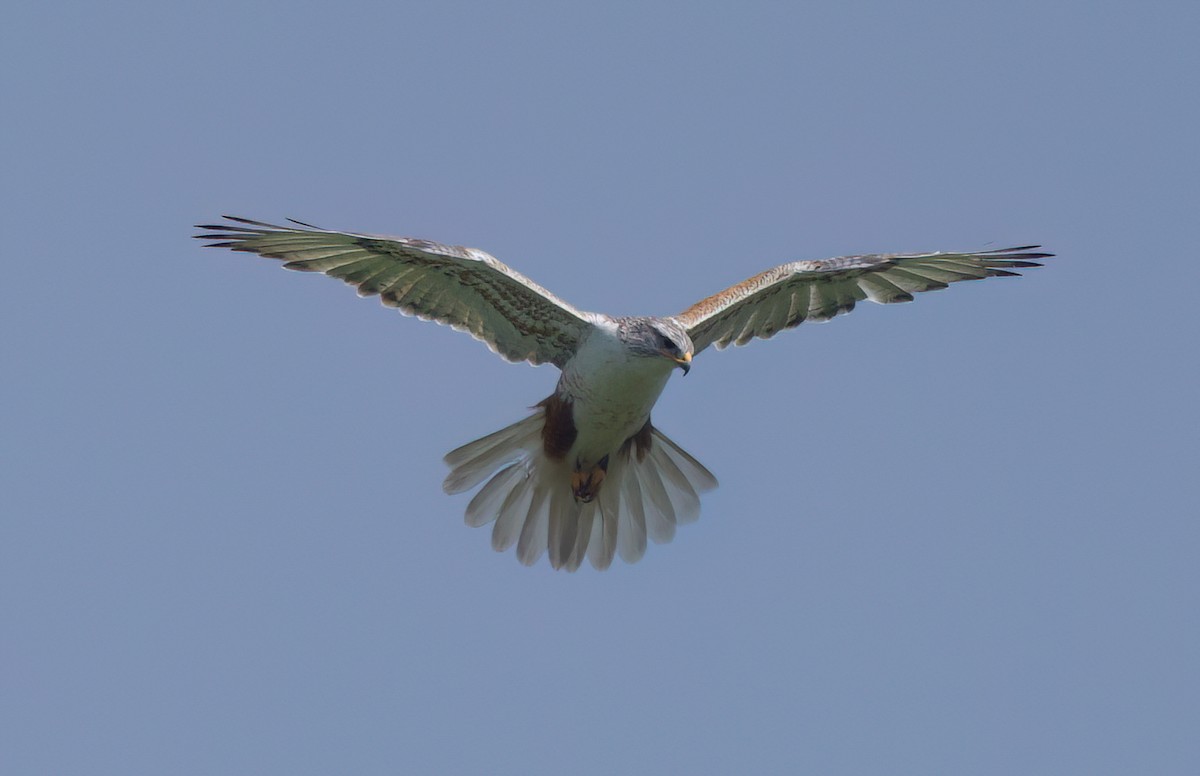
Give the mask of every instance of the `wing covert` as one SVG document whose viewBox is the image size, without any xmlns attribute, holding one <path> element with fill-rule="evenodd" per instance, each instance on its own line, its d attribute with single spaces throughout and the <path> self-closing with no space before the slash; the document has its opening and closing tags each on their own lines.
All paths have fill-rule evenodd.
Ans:
<svg viewBox="0 0 1200 776">
<path fill-rule="evenodd" d="M 411 238 L 392 237 L 325 230 L 293 220 L 294 226 L 281 226 L 224 215 L 229 223 L 196 226 L 206 232 L 194 236 L 209 241 L 207 247 L 223 247 L 284 261 L 287 269 L 323 273 L 357 287 L 360 296 L 379 296 L 383 304 L 426 320 L 432 320 L 471 334 L 507 360 L 555 364 L 561 368 L 572 355 L 596 316 L 577 309 L 483 251 Z"/>
<path fill-rule="evenodd" d="M 1021 247 L 972 253 L 901 254 L 849 256 L 817 261 L 799 261 L 775 267 L 700 301 L 673 318 L 688 330 L 697 354 L 711 344 L 721 349 L 731 344 L 742 345 L 755 338 L 769 338 L 778 332 L 806 321 L 825 321 L 852 310 L 856 303 L 865 299 L 882 304 L 912 301 L 914 293 L 946 288 L 952 282 L 998 276 L 1018 276 L 1016 269 L 1043 266 L 1037 261 L 1053 255 L 1036 251 L 1040 246 Z"/>
</svg>

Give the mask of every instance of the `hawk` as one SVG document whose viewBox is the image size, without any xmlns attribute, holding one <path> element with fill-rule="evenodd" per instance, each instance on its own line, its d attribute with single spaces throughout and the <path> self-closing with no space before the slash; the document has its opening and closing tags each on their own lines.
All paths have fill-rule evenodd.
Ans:
<svg viewBox="0 0 1200 776">
<path fill-rule="evenodd" d="M 824 321 L 850 311 L 862 299 L 884 304 L 912 301 L 914 293 L 945 288 L 951 282 L 1018 275 L 1017 269 L 1041 266 L 1039 260 L 1052 256 L 1033 246 L 975 252 L 867 255 L 787 263 L 761 273 L 705 299 L 670 317 L 617 317 L 579 310 L 481 250 L 418 239 L 326 230 L 294 220 L 283 226 L 227 216 L 225 224 L 197 225 L 209 247 L 223 247 L 284 261 L 287 269 L 324 273 L 357 287 L 360 296 L 378 296 L 384 305 L 470 333 L 508 361 L 552 364 L 562 370 L 556 389 L 526 418 L 447 453 L 449 471 L 442 488 L 449 494 L 462 493 L 484 483 L 466 507 L 465 520 L 471 527 L 492 524 L 492 546 L 499 552 L 515 546 L 518 560 L 531 566 L 546 552 L 554 569 L 577 570 L 585 558 L 597 569 L 607 569 L 617 553 L 629 564 L 642 558 L 649 538 L 659 544 L 672 540 L 677 525 L 698 519 L 701 493 L 718 485 L 711 472 L 651 423 L 651 411 L 675 368 L 687 373 L 694 357 L 710 346 L 742 345 L 809 321 Z"/>
</svg>

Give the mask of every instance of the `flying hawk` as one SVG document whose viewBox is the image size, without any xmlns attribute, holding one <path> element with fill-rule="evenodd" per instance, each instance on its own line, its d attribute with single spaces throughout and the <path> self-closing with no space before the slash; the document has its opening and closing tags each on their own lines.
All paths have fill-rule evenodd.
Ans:
<svg viewBox="0 0 1200 776">
<path fill-rule="evenodd" d="M 944 288 L 954 281 L 1018 275 L 1016 269 L 1041 266 L 1039 245 L 978 252 L 851 256 L 782 264 L 700 301 L 677 315 L 664 317 L 616 317 L 579 310 L 481 250 L 423 240 L 324 230 L 298 221 L 282 226 L 227 216 L 224 224 L 196 226 L 210 245 L 282 260 L 286 269 L 321 272 L 356 286 L 360 296 L 378 295 L 384 305 L 470 333 L 506 360 L 555 365 L 562 372 L 554 393 L 536 405 L 533 415 L 446 454 L 450 472 L 442 486 L 447 493 L 461 493 L 487 481 L 466 507 L 466 522 L 474 527 L 493 523 L 492 546 L 502 552 L 516 544 L 519 561 L 532 566 L 547 550 L 553 568 L 578 569 L 586 556 L 596 569 L 607 569 L 617 552 L 629 564 L 643 556 L 648 537 L 658 543 L 670 541 L 678 525 L 698 518 L 700 493 L 717 487 L 713 474 L 651 424 L 650 413 L 675 367 L 687 373 L 694 357 L 711 345 L 718 349 L 770 336 L 806 321 L 824 321 L 851 310 L 859 300 L 887 303 L 912 301 L 913 293 Z"/>
</svg>

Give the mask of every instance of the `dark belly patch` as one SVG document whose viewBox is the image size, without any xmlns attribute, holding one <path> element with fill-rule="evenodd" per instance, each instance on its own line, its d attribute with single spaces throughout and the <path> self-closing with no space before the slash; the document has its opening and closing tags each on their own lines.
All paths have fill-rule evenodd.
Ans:
<svg viewBox="0 0 1200 776">
<path fill-rule="evenodd" d="M 578 433 L 573 420 L 573 403 L 569 400 L 563 399 L 556 392 L 536 405 L 544 408 L 545 420 L 542 432 L 543 449 L 547 457 L 553 460 L 563 460 L 574 443 Z"/>
<path fill-rule="evenodd" d="M 626 441 L 622 447 L 622 452 L 628 452 L 631 448 L 638 461 L 643 461 L 650 450 L 652 442 L 652 433 L 653 427 L 649 417 L 642 428 Z"/>
</svg>

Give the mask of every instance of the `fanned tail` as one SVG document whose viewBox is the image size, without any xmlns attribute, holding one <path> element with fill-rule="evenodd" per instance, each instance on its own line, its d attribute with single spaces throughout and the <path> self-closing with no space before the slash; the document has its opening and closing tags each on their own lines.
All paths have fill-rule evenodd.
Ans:
<svg viewBox="0 0 1200 776">
<path fill-rule="evenodd" d="M 576 571 L 586 557 L 597 570 L 608 569 L 617 553 L 629 564 L 643 557 L 649 539 L 659 544 L 672 540 L 677 525 L 697 520 L 700 509 L 699 494 L 717 487 L 716 478 L 700 463 L 662 433 L 652 427 L 647 448 L 630 441 L 610 457 L 607 474 L 597 500 L 580 504 L 571 493 L 571 468 L 564 462 L 547 458 L 542 446 L 543 409 L 539 407 L 532 416 L 450 452 L 444 459 L 452 469 L 442 486 L 447 493 L 461 493 L 488 479 L 466 507 L 466 524 L 477 527 L 493 523 L 492 547 L 502 553 L 515 545 L 519 561 L 532 566 L 548 551 L 552 567 Z"/>
</svg>

